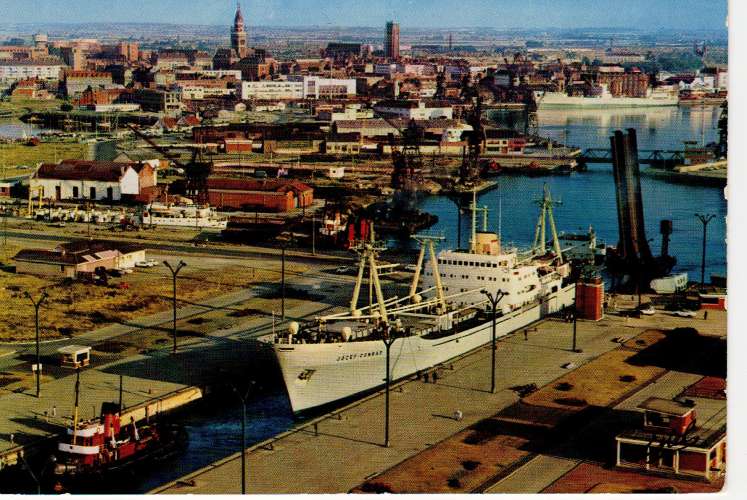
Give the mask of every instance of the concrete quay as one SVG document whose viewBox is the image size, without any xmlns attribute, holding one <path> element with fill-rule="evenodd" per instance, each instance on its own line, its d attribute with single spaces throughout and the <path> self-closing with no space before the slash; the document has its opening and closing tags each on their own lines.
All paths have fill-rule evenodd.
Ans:
<svg viewBox="0 0 747 500">
<path fill-rule="evenodd" d="M 687 326 L 716 325 L 724 318 L 711 316 L 708 321 L 676 318 L 662 315 L 651 318 L 635 319 L 610 316 L 598 323 L 578 322 L 578 345 L 584 352 L 571 352 L 572 325 L 558 320 L 546 320 L 530 331 L 526 341 L 522 332 L 498 340 L 497 361 L 499 391 L 490 394 L 490 348 L 484 347 L 464 356 L 445 368 L 436 384 L 407 379 L 394 387 L 391 397 L 391 447 L 382 447 L 384 400 L 382 391 L 318 419 L 301 423 L 294 429 L 247 449 L 247 493 L 340 493 L 347 492 L 369 479 L 518 401 L 519 397 L 510 387 L 532 383 L 542 386 L 609 351 L 648 328 Z M 240 492 L 240 452 L 150 492 L 164 494 L 227 494 Z M 558 475 L 568 470 L 572 463 L 552 464 Z M 463 413 L 463 420 L 457 421 L 452 416 L 457 409 Z M 536 489 L 547 485 L 539 480 Z"/>
</svg>

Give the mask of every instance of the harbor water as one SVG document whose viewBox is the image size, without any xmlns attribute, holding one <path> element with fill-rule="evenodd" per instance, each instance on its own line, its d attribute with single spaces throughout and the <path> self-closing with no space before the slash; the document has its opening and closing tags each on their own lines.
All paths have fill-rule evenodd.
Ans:
<svg viewBox="0 0 747 500">
<path fill-rule="evenodd" d="M 522 248 L 532 243 L 539 210 L 536 201 L 542 197 L 543 186 L 547 184 L 554 199 L 562 202 L 554 209 L 557 231 L 586 232 L 592 225 L 600 239 L 610 245 L 617 245 L 618 234 L 615 189 L 611 164 L 590 164 L 588 172 L 538 177 L 503 175 L 496 178 L 499 188 L 480 194 L 477 205 L 489 208 L 488 229 L 501 233 L 503 242 Z M 539 113 L 540 134 L 582 149 L 610 147 L 610 136 L 617 130 L 636 128 L 640 150 L 683 150 L 685 140 L 707 144 L 718 140 L 716 127 L 721 109 L 715 106 L 697 107 L 649 108 L 610 110 L 544 110 Z M 661 219 L 672 219 L 674 231 L 671 237 L 670 253 L 677 258 L 676 272 L 687 272 L 692 280 L 700 280 L 701 255 L 703 226 L 694 214 L 713 214 L 717 217 L 708 225 L 706 254 L 706 280 L 712 274 L 726 275 L 726 221 L 727 205 L 722 188 L 678 183 L 663 178 L 646 175 L 647 166 L 642 165 L 641 185 L 647 238 L 655 254 L 659 254 L 661 241 L 659 225 Z M 420 206 L 422 210 L 438 215 L 440 222 L 430 230 L 442 233 L 446 238 L 443 247 L 456 247 L 458 236 L 457 210 L 454 203 L 443 195 L 424 198 Z M 468 244 L 471 216 L 466 210 L 462 217 L 462 247 Z"/>
</svg>

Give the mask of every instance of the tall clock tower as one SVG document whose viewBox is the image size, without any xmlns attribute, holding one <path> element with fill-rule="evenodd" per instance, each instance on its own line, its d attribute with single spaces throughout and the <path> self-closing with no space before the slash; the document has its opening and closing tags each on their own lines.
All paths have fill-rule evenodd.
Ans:
<svg viewBox="0 0 747 500">
<path fill-rule="evenodd" d="M 247 34 L 245 30 L 245 25 L 243 16 L 241 10 L 240 5 L 237 4 L 237 8 L 234 21 L 234 24 L 231 31 L 231 47 L 239 57 L 245 57 L 248 48 L 247 43 Z"/>
</svg>

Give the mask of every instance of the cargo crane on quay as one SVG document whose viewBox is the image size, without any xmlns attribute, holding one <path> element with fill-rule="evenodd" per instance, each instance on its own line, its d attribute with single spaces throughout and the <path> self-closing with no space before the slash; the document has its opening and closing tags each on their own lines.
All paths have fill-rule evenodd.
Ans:
<svg viewBox="0 0 747 500">
<path fill-rule="evenodd" d="M 408 238 L 412 235 L 430 227 L 438 222 L 438 217 L 420 210 L 416 207 L 424 181 L 424 168 L 420 147 L 424 132 L 412 119 L 406 128 L 401 128 L 398 123 L 387 116 L 381 115 L 384 120 L 399 132 L 400 141 L 396 140 L 393 134 L 389 134 L 389 143 L 391 148 L 392 172 L 390 185 L 393 191 L 391 200 L 377 202 L 360 211 L 358 220 L 364 219 L 376 225 L 379 233 Z M 366 232 L 361 230 L 360 235 Z"/>
</svg>

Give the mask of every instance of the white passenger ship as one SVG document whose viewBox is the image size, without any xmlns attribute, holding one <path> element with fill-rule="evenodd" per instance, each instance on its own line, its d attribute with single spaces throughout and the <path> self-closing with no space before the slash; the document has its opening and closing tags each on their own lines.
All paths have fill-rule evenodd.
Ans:
<svg viewBox="0 0 747 500">
<path fill-rule="evenodd" d="M 227 219 L 219 217 L 213 208 L 208 206 L 186 205 L 178 205 L 158 203 L 152 203 L 144 208 L 140 215 L 140 223 L 144 225 L 150 225 L 195 228 L 207 228 L 226 229 L 227 225 Z"/>
<path fill-rule="evenodd" d="M 349 310 L 343 313 L 318 318 L 302 328 L 292 323 L 287 334 L 268 336 L 263 340 L 272 342 L 294 413 L 315 409 L 382 386 L 386 378 L 386 350 L 384 338 L 392 339 L 390 354 L 390 377 L 395 380 L 425 371 L 488 343 L 492 337 L 492 311 L 484 293 L 505 293 L 499 304 L 496 325 L 497 337 L 504 336 L 572 305 L 575 298 L 575 286 L 563 284 L 570 267 L 563 263 L 556 236 L 554 252 L 534 252 L 522 258 L 516 250 L 503 250 L 498 235 L 487 231 L 477 232 L 474 213 L 478 210 L 473 202 L 473 231 L 469 250 L 445 250 L 436 255 L 434 242 L 440 238 L 419 236 L 421 251 L 409 295 L 384 299 L 378 276 L 376 256 L 381 249 L 373 240 L 360 243 L 357 249 L 360 255 L 359 270 Z M 375 294 L 375 303 L 361 308 L 358 303 L 366 266 Z M 418 293 L 420 274 L 427 250 L 430 256 L 429 266 L 423 276 L 423 289 Z M 544 207 L 541 233 L 544 237 Z"/>
</svg>

